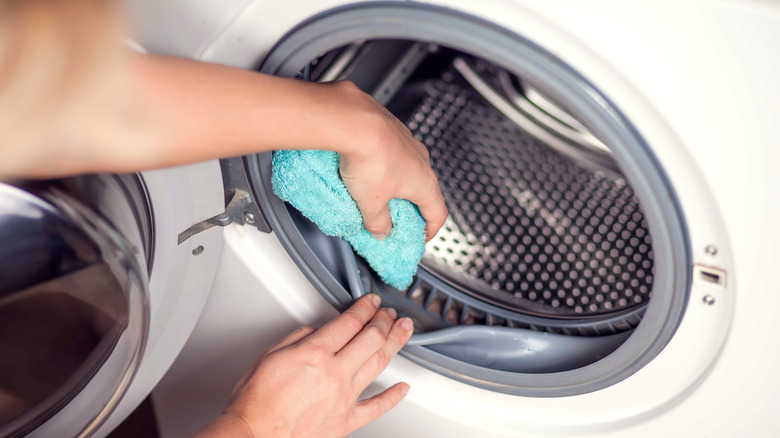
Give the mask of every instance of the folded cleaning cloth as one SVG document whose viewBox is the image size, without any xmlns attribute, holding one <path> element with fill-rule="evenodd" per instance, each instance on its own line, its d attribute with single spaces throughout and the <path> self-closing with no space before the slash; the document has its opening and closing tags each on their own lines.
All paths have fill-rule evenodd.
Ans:
<svg viewBox="0 0 780 438">
<path fill-rule="evenodd" d="M 425 248 L 425 223 L 416 206 L 408 200 L 392 199 L 389 204 L 393 226 L 391 234 L 381 241 L 375 238 L 363 225 L 362 217 L 356 203 L 350 195 L 339 175 L 339 156 L 336 152 L 312 150 L 302 151 L 283 150 L 274 152 L 272 167 L 272 179 L 273 189 L 277 196 L 291 204 L 317 225 L 326 234 L 343 238 L 355 249 L 387 284 L 399 289 L 405 289 L 410 286 Z"/>
</svg>

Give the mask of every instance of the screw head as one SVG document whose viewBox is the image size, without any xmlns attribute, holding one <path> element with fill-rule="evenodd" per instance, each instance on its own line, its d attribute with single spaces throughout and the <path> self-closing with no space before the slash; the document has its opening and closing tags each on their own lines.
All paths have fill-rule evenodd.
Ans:
<svg viewBox="0 0 780 438">
<path fill-rule="evenodd" d="M 713 245 L 707 245 L 705 248 L 705 254 L 709 256 L 714 256 L 716 255 L 718 251 L 717 248 Z"/>
<path fill-rule="evenodd" d="M 205 248 L 201 245 L 199 245 L 192 250 L 192 254 L 196 256 L 202 254 L 205 250 Z"/>
<path fill-rule="evenodd" d="M 255 222 L 255 215 L 250 212 L 244 212 L 243 215 L 244 221 L 249 224 L 254 224 Z"/>
<path fill-rule="evenodd" d="M 715 298 L 711 295 L 705 295 L 702 300 L 704 304 L 712 306 L 715 302 Z"/>
</svg>

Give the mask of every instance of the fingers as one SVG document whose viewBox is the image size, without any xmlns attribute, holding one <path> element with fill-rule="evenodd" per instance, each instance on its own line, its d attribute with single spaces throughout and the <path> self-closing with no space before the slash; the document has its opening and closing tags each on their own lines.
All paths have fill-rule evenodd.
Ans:
<svg viewBox="0 0 780 438">
<path fill-rule="evenodd" d="M 448 215 L 448 210 L 445 205 L 443 198 L 439 192 L 438 194 L 438 199 L 430 204 L 418 205 L 418 208 L 426 223 L 425 230 L 425 239 L 426 243 L 432 239 L 443 225 Z"/>
<path fill-rule="evenodd" d="M 381 301 L 380 296 L 373 294 L 368 294 L 360 299 L 347 310 L 324 326 L 318 331 L 309 337 L 312 341 L 320 343 L 334 353 L 340 350 L 355 337 L 374 316 Z"/>
<path fill-rule="evenodd" d="M 392 359 L 408 341 L 413 332 L 413 324 L 410 318 L 401 318 L 395 322 L 390 330 L 384 343 L 372 356 L 363 362 L 359 370 L 355 373 L 354 382 L 356 387 L 363 388 L 367 386 L 386 368 Z"/>
<path fill-rule="evenodd" d="M 375 396 L 357 403 L 352 413 L 352 425 L 356 429 L 364 426 L 376 419 L 394 407 L 405 397 L 409 390 L 409 385 L 403 382 L 395 385 Z"/>
<path fill-rule="evenodd" d="M 438 184 L 436 177 L 431 170 L 431 176 L 432 180 L 427 189 L 418 191 L 414 199 L 409 199 L 416 204 L 426 223 L 425 231 L 426 235 L 426 242 L 430 241 L 436 234 L 443 225 L 448 215 L 448 210 Z"/>
<path fill-rule="evenodd" d="M 448 210 L 437 184 L 435 184 L 435 188 L 428 192 L 424 195 L 410 200 L 416 204 L 425 221 L 425 241 L 427 242 L 431 240 L 443 225 L 448 215 Z M 364 221 L 365 228 L 378 240 L 382 240 L 388 236 L 392 230 L 392 220 L 387 202 L 377 207 L 369 205 L 365 202 L 358 204 L 358 206 Z"/>
<path fill-rule="evenodd" d="M 432 239 L 443 225 L 448 216 L 448 210 L 438 184 L 438 180 L 432 170 L 428 169 L 429 180 L 426 184 L 417 187 L 415 191 L 408 193 L 405 198 L 416 204 L 425 221 L 425 237 L 426 243 Z M 358 205 L 366 229 L 379 240 L 386 238 L 392 230 L 392 221 L 388 203 L 379 201 L 378 197 L 371 202 L 363 200 Z"/>
<path fill-rule="evenodd" d="M 378 311 L 373 318 L 358 335 L 339 352 L 337 353 L 337 357 L 349 364 L 353 370 L 357 370 L 386 343 L 387 337 L 390 331 L 396 316 L 395 309 L 386 308 Z"/>
<path fill-rule="evenodd" d="M 314 328 L 307 326 L 302 326 L 287 335 L 279 341 L 266 348 L 255 361 L 252 366 L 237 384 L 236 388 L 243 386 L 250 377 L 261 362 L 271 354 L 277 351 L 290 346 L 296 344 L 310 335 L 315 332 Z"/>
<path fill-rule="evenodd" d="M 359 178 L 347 171 L 347 157 L 342 157 L 339 166 L 339 173 L 347 188 L 350 194 L 356 202 L 363 220 L 364 227 L 378 240 L 382 240 L 388 236 L 392 229 L 392 222 L 388 204 L 389 198 L 385 197 L 386 193 L 380 195 L 375 186 L 377 181 L 371 181 L 371 178 L 367 179 L 363 176 Z M 376 178 L 377 172 L 368 171 L 372 178 Z M 366 169 L 368 165 L 356 165 L 365 167 Z M 353 164 L 351 168 L 356 167 Z"/>
<path fill-rule="evenodd" d="M 382 240 L 388 236 L 392 230 L 392 222 L 388 204 L 387 202 L 380 202 L 378 198 L 372 202 L 363 202 L 358 204 L 359 209 L 363 218 L 365 228 L 378 240 Z"/>
<path fill-rule="evenodd" d="M 262 355 L 266 356 L 283 348 L 296 344 L 310 335 L 315 332 L 314 328 L 307 326 L 302 326 L 284 337 L 284 338 L 268 347 Z"/>
</svg>

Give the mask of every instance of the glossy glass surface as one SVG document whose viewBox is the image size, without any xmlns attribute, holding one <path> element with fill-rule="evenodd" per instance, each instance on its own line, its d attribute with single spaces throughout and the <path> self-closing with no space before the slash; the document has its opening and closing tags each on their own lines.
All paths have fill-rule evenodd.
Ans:
<svg viewBox="0 0 780 438">
<path fill-rule="evenodd" d="M 72 422 L 83 422 L 85 427 L 105 409 L 122 385 L 122 377 L 132 372 L 146 329 L 146 308 L 136 304 L 145 301 L 145 274 L 128 251 L 130 246 L 99 216 L 67 194 L 56 189 L 43 191 L 40 197 L 16 187 L 0 183 L 0 319 L 0 435 L 23 435 L 49 420 L 89 385 L 114 353 L 125 357 L 120 364 L 110 360 L 116 379 L 111 387 L 103 389 L 104 397 L 95 398 L 94 410 L 84 413 L 84 418 L 72 418 Z"/>
</svg>

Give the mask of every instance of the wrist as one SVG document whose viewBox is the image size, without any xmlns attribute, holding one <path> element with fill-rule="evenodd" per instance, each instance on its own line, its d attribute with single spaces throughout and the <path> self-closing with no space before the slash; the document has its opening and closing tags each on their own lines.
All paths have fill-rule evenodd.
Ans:
<svg viewBox="0 0 780 438">
<path fill-rule="evenodd" d="M 332 105 L 324 109 L 328 127 L 328 149 L 332 150 L 353 160 L 369 160 L 375 155 L 377 142 L 383 127 L 385 109 L 369 95 L 364 92 L 348 80 L 329 84 L 335 96 L 331 101 Z"/>
<path fill-rule="evenodd" d="M 231 412 L 226 412 L 221 415 L 208 424 L 207 426 L 195 435 L 195 438 L 218 437 L 243 438 L 259 438 L 259 435 L 256 435 L 248 422 L 239 415 Z"/>
</svg>

